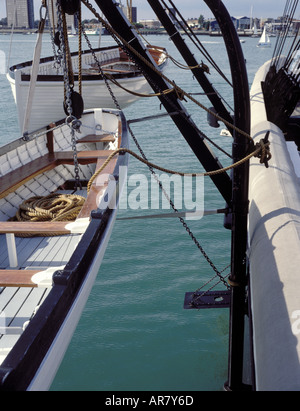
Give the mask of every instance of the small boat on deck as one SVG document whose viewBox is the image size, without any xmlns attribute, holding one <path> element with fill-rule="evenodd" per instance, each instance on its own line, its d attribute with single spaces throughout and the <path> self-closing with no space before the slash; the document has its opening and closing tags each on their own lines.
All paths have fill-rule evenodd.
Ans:
<svg viewBox="0 0 300 411">
<path fill-rule="evenodd" d="M 72 66 L 74 75 L 74 88 L 78 89 L 79 75 L 79 67 L 81 66 L 82 95 L 85 109 L 97 107 L 115 108 L 115 104 L 107 88 L 105 81 L 99 71 L 98 62 L 105 74 L 118 83 L 109 82 L 111 89 L 121 108 L 125 108 L 139 99 L 141 94 L 149 94 L 152 90 L 144 76 L 129 58 L 126 53 L 117 46 L 111 46 L 82 52 L 80 61 L 78 52 L 71 53 Z M 51 122 L 60 120 L 65 115 L 63 106 L 64 96 L 64 73 L 62 67 L 55 68 L 55 60 L 53 56 L 40 59 L 28 124 L 26 132 L 32 132 Z M 28 61 L 10 67 L 7 75 L 17 107 L 19 125 L 22 132 L 26 113 L 33 61 Z M 160 70 L 164 69 L 168 60 L 166 49 L 154 46 L 147 46 L 148 50 Z"/>
<path fill-rule="evenodd" d="M 49 388 L 69 343 L 96 277 L 113 228 L 123 184 L 126 179 L 128 154 L 114 153 L 115 149 L 128 147 L 127 125 L 123 114 L 120 110 L 95 109 L 85 111 L 76 127 L 64 121 L 53 124 L 25 140 L 20 138 L 0 148 L 0 243 L 0 390 L 45 390 Z M 75 182 L 80 183 L 80 189 L 74 193 Z M 68 211 L 68 203 L 74 212 L 71 217 Z M 75 141 L 76 150 L 71 142 Z M 79 169 L 75 171 L 74 163 Z"/>
</svg>

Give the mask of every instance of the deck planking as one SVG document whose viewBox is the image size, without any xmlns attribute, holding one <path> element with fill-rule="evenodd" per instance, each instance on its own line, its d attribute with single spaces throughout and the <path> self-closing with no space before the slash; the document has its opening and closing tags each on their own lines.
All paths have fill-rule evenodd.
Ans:
<svg viewBox="0 0 300 411">
<path fill-rule="evenodd" d="M 1 326 L 7 325 L 8 329 L 14 327 L 22 329 L 24 324 L 31 319 L 33 311 L 40 305 L 47 296 L 50 290 L 51 289 L 27 288 L 5 288 L 1 295 L 1 303 L 0 312 L 2 316 Z M 0 334 L 0 364 L 1 364 L 9 352 L 11 347 L 16 343 L 21 334 L 21 330 L 11 334 Z M 7 304 L 3 306 L 2 300 Z"/>
<path fill-rule="evenodd" d="M 21 335 L 23 324 L 31 318 L 34 310 L 49 293 L 52 288 L 12 287 L 5 287 L 0 289 L 1 296 L 0 301 L 0 326 L 3 325 L 4 317 L 10 331 L 14 326 L 18 332 L 10 334 L 0 334 L 0 364 L 4 360 L 10 349 L 16 342 Z M 16 243 L 20 269 L 34 269 L 52 267 L 61 267 L 67 263 L 78 244 L 81 238 L 81 234 L 73 234 L 69 235 L 64 235 L 44 237 L 16 237 Z M 5 236 L 3 233 L 0 237 L 0 268 L 5 269 L 9 268 L 8 256 Z M 86 191 L 77 193 L 80 195 L 86 195 Z M 67 190 L 62 192 L 69 193 Z"/>
<path fill-rule="evenodd" d="M 0 364 L 4 360 L 10 349 L 16 342 L 21 335 L 23 324 L 31 318 L 33 312 L 36 308 L 48 294 L 52 288 L 12 287 L 6 287 L 2 289 L 0 301 L 0 326 L 3 325 L 4 318 L 9 328 L 14 327 L 20 328 L 17 333 L 7 334 L 0 334 Z M 16 238 L 18 257 L 22 268 L 34 269 L 65 265 L 81 239 L 81 235 L 77 234 L 66 236 L 44 237 Z M 0 254 L 2 261 L 2 265 L 6 261 L 6 269 L 8 264 L 5 235 L 0 235 Z"/>
</svg>

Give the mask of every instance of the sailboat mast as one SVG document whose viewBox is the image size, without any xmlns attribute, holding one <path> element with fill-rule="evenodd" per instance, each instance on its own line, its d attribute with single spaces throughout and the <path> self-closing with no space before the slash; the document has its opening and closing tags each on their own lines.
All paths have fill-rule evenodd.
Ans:
<svg viewBox="0 0 300 411">
<path fill-rule="evenodd" d="M 247 244 L 248 198 L 249 170 L 249 161 L 233 170 L 232 180 L 233 184 L 232 197 L 232 224 L 231 247 L 231 273 L 230 277 L 231 291 L 231 299 L 229 333 L 229 360 L 228 381 L 225 386 L 229 390 L 243 390 L 244 338 L 244 326 L 246 291 L 247 273 L 247 258 L 246 254 Z M 239 39 L 231 18 L 224 4 L 219 0 L 204 0 L 213 13 L 221 29 L 227 50 L 232 76 L 234 95 L 234 120 L 237 127 L 250 134 L 250 102 L 248 80 L 244 57 Z M 245 157 L 250 148 L 250 140 L 235 131 L 232 154 L 234 163 Z"/>
</svg>

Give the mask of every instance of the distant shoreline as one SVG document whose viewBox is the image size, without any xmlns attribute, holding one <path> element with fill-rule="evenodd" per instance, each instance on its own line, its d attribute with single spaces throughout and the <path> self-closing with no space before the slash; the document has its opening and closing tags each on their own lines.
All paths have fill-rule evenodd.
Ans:
<svg viewBox="0 0 300 411">
<path fill-rule="evenodd" d="M 168 35 L 166 31 L 162 29 L 139 29 L 139 33 L 143 35 Z M 213 37 L 220 37 L 222 36 L 221 32 L 217 31 L 212 31 L 214 32 L 209 31 L 199 30 L 193 30 L 194 34 L 199 35 L 207 35 Z M 26 35 L 35 34 L 37 33 L 37 29 L 14 29 L 14 33 L 17 34 L 21 34 Z M 238 33 L 239 37 L 250 37 L 254 34 L 252 30 L 246 30 L 244 31 L 239 31 Z M 6 35 L 11 34 L 11 29 L 5 28 L 0 28 L 0 35 L 2 34 Z M 45 29 L 45 32 L 49 32 L 49 30 Z M 186 34 L 183 32 L 181 32 L 181 34 Z"/>
</svg>

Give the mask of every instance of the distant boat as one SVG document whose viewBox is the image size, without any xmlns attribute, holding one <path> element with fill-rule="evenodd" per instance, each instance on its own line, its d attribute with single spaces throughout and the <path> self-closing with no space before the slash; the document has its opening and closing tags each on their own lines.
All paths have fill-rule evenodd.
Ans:
<svg viewBox="0 0 300 411">
<path fill-rule="evenodd" d="M 257 45 L 257 47 L 270 47 L 271 45 L 270 39 L 268 34 L 266 32 L 266 26 L 265 26 L 261 37 Z"/>
<path fill-rule="evenodd" d="M 97 35 L 104 34 L 104 29 L 97 28 L 95 29 L 86 30 L 86 34 L 89 35 Z"/>
<path fill-rule="evenodd" d="M 220 136 L 225 136 L 232 137 L 232 135 L 229 130 L 225 129 L 222 129 L 220 133 Z"/>
<path fill-rule="evenodd" d="M 77 34 L 76 30 L 74 26 L 74 24 L 72 24 L 72 27 L 70 33 L 68 33 L 69 37 L 73 37 L 77 36 Z"/>
<path fill-rule="evenodd" d="M 257 29 L 256 23 L 255 21 L 253 28 L 253 33 L 251 37 L 255 38 L 260 37 L 260 36 Z"/>
</svg>

